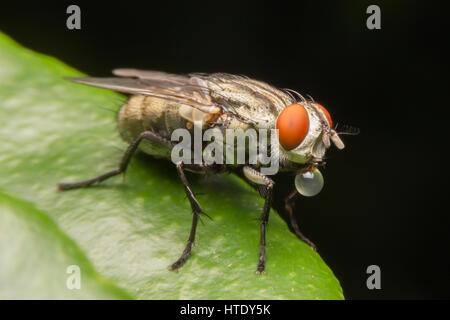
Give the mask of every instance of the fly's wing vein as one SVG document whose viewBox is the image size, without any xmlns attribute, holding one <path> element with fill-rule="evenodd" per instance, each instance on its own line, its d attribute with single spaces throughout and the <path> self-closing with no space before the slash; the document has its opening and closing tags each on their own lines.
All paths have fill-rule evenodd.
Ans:
<svg viewBox="0 0 450 320">
<path fill-rule="evenodd" d="M 172 74 L 164 72 L 158 71 L 145 70 L 135 69 L 125 69 L 114 69 L 112 73 L 117 76 L 122 77 L 128 77 L 144 79 L 152 80 L 156 80 L 181 85 L 189 83 L 189 77 L 182 75 Z"/>
</svg>

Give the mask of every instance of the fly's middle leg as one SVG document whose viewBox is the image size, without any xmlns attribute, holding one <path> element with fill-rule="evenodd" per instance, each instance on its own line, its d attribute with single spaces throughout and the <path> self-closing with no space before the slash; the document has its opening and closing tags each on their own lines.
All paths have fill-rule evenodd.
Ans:
<svg viewBox="0 0 450 320">
<path fill-rule="evenodd" d="M 264 197 L 265 201 L 263 211 L 260 218 L 260 248 L 259 259 L 257 268 L 256 273 L 258 274 L 265 273 L 266 247 L 266 227 L 268 223 L 269 215 L 271 206 L 272 198 L 272 193 L 274 185 L 274 181 L 251 167 L 246 166 L 243 168 L 243 172 L 246 178 L 252 182 L 265 187 Z"/>
<path fill-rule="evenodd" d="M 136 151 L 139 145 L 143 140 L 147 140 L 171 147 L 171 142 L 156 134 L 150 131 L 144 131 L 129 145 L 123 156 L 118 169 L 110 171 L 95 178 L 84 181 L 73 183 L 62 183 L 58 184 L 58 189 L 61 191 L 89 186 L 93 184 L 101 182 L 117 175 L 125 172 L 132 157 Z"/>
<path fill-rule="evenodd" d="M 170 267 L 171 270 L 177 271 L 186 261 L 191 252 L 195 239 L 197 225 L 198 223 L 199 215 L 204 212 L 201 207 L 193 192 L 191 187 L 184 173 L 184 169 L 188 169 L 202 171 L 208 171 L 209 167 L 207 165 L 185 164 L 182 162 L 178 162 L 176 166 L 178 174 L 184 186 L 185 192 L 190 202 L 193 213 L 193 216 L 191 229 L 187 244 L 183 252 L 176 262 L 173 263 Z"/>
</svg>

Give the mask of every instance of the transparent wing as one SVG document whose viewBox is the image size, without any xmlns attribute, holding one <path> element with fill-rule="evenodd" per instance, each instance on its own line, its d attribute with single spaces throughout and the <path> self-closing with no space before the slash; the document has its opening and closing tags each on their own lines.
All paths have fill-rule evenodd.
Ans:
<svg viewBox="0 0 450 320">
<path fill-rule="evenodd" d="M 208 89 L 200 84 L 197 79 L 179 75 L 168 74 L 163 72 L 138 70 L 132 69 L 116 69 L 113 73 L 122 77 L 112 77 L 100 78 L 90 77 L 74 78 L 72 77 L 64 79 L 74 82 L 90 86 L 107 89 L 129 94 L 137 94 L 156 97 L 192 106 L 199 109 L 204 112 L 218 113 L 221 109 L 212 102 L 210 98 Z"/>
<path fill-rule="evenodd" d="M 182 88 L 185 92 L 194 96 L 198 96 L 210 102 L 209 89 L 205 84 L 204 80 L 194 74 L 186 76 L 187 75 L 179 75 L 158 71 L 134 69 L 125 69 L 114 69 L 112 74 L 122 77 L 133 77 L 145 80 L 157 85 L 168 88 Z"/>
</svg>

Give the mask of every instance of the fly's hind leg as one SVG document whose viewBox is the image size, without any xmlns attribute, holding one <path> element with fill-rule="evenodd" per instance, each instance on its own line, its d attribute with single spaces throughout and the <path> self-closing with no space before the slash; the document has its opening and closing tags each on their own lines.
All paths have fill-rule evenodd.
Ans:
<svg viewBox="0 0 450 320">
<path fill-rule="evenodd" d="M 265 200 L 263 211 L 260 218 L 260 248 L 259 259 L 257 268 L 256 273 L 258 274 L 265 273 L 265 266 L 266 254 L 265 250 L 266 246 L 266 239 L 265 235 L 266 231 L 266 226 L 268 222 L 272 199 L 272 193 L 274 185 L 274 181 L 251 167 L 246 166 L 243 168 L 243 172 L 246 178 L 257 185 L 265 187 L 265 189 L 262 194 Z"/>
<path fill-rule="evenodd" d="M 62 191 L 62 190 L 66 190 L 84 187 L 89 186 L 96 183 L 99 183 L 109 178 L 113 177 L 117 175 L 125 172 L 130 161 L 132 157 L 137 149 L 139 145 L 143 140 L 147 140 L 161 144 L 171 148 L 172 146 L 170 141 L 150 131 L 144 131 L 129 145 L 123 156 L 118 169 L 110 171 L 95 178 L 84 181 L 73 183 L 62 183 L 58 184 L 58 189 Z"/>
<path fill-rule="evenodd" d="M 295 217 L 293 209 L 294 205 L 295 199 L 298 195 L 298 194 L 297 190 L 293 190 L 293 192 L 286 197 L 284 201 L 285 203 L 285 208 L 289 215 L 291 227 L 297 237 L 306 243 L 315 251 L 317 251 L 317 249 L 316 245 L 305 236 L 303 234 L 300 230 Z"/>
</svg>

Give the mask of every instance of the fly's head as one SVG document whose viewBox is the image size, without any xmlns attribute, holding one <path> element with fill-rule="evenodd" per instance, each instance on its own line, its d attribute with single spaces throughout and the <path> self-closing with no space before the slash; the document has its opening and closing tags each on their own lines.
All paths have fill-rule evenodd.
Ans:
<svg viewBox="0 0 450 320">
<path fill-rule="evenodd" d="M 329 112 L 321 105 L 312 101 L 304 101 L 292 104 L 283 109 L 278 116 L 276 124 L 279 136 L 280 154 L 292 162 L 298 165 L 299 169 L 295 179 L 295 184 L 298 192 L 305 196 L 313 196 L 319 193 L 323 186 L 323 178 L 320 172 L 317 168 L 323 161 L 326 150 L 333 144 L 339 149 L 344 149 L 344 144 L 335 129 L 333 129 L 333 123 Z"/>
</svg>

